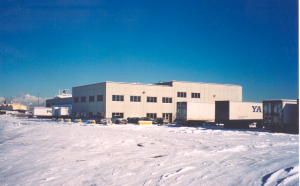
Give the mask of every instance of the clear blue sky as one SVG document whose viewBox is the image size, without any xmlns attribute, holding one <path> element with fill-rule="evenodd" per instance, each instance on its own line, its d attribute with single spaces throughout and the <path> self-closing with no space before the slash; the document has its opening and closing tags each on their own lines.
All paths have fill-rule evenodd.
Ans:
<svg viewBox="0 0 300 186">
<path fill-rule="evenodd" d="M 172 80 L 230 84 L 235 84 L 243 86 L 243 101 L 255 101 L 260 102 L 266 99 L 298 99 L 298 2 L 294 0 L 228 0 L 197 0 L 193 1 L 165 0 L 129 0 L 94 1 L 64 0 L 5 0 L 0 2 L 0 97 L 16 96 L 19 92 L 37 96 L 38 91 L 41 98 L 51 98 L 58 93 L 58 89 L 73 89 L 71 87 L 107 81 L 153 83 Z"/>
</svg>

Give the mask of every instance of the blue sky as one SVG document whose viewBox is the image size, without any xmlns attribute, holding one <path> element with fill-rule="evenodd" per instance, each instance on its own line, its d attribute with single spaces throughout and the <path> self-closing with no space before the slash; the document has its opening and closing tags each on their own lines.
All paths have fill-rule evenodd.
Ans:
<svg viewBox="0 0 300 186">
<path fill-rule="evenodd" d="M 0 2 L 0 97 L 16 96 L 21 92 L 25 94 L 36 95 L 40 93 L 41 98 L 51 98 L 58 93 L 58 89 L 73 89 L 71 87 L 107 81 L 153 83 L 172 80 L 229 84 L 235 84 L 243 86 L 243 101 L 255 101 L 260 102 L 266 99 L 298 99 L 298 2 L 294 0 L 287 1 L 283 0 L 239 0 L 181 1 L 177 0 L 167 1 L 145 0 L 117 1 L 39 0 L 5 0 Z"/>
</svg>

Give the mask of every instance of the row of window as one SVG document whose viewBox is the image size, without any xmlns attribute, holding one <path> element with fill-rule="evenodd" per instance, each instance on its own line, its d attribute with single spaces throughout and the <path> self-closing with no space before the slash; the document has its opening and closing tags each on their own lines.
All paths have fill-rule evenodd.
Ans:
<svg viewBox="0 0 300 186">
<path fill-rule="evenodd" d="M 103 95 L 97 95 L 97 102 L 102 101 L 103 101 Z M 94 102 L 95 100 L 95 96 L 89 96 L 89 102 Z M 86 96 L 82 96 L 84 97 L 80 97 L 80 102 L 86 102 Z M 74 103 L 78 103 L 79 101 L 79 97 L 74 97 Z"/>
<path fill-rule="evenodd" d="M 157 97 L 147 97 L 147 102 L 150 102 L 157 103 Z"/>
<path fill-rule="evenodd" d="M 155 119 L 157 118 L 157 114 L 155 113 L 147 113 L 147 117 L 149 117 Z"/>
<path fill-rule="evenodd" d="M 112 97 L 112 101 L 124 101 L 124 96 L 122 95 L 113 95 Z M 130 102 L 141 102 L 141 96 L 130 96 Z M 163 97 L 162 99 L 162 103 L 172 103 L 172 98 L 168 97 Z M 157 97 L 149 97 L 149 95 L 147 98 L 147 102 L 150 102 L 157 103 Z M 178 97 L 186 97 L 186 92 L 178 92 Z M 200 93 L 192 93 L 192 98 L 200 98 Z"/>
<path fill-rule="evenodd" d="M 172 103 L 172 98 L 164 97 L 162 99 L 162 103 Z"/>
<path fill-rule="evenodd" d="M 177 97 L 181 97 L 186 98 L 186 92 L 177 92 Z"/>
<path fill-rule="evenodd" d="M 187 98 L 186 97 L 186 92 L 177 92 L 177 97 Z M 200 93 L 191 93 L 191 98 L 200 98 Z"/>
<path fill-rule="evenodd" d="M 191 98 L 200 98 L 200 93 L 191 93 Z"/>
<path fill-rule="evenodd" d="M 79 114 L 80 116 L 80 118 L 87 118 L 86 112 L 74 112 L 74 116 L 75 118 L 79 118 Z M 112 117 L 123 118 L 124 118 L 124 113 L 112 113 Z M 149 117 L 155 119 L 157 118 L 157 114 L 155 113 L 147 113 L 147 117 Z M 89 114 L 89 118 L 90 118 L 95 114 L 92 112 L 88 112 Z M 101 115 L 101 113 L 99 112 L 97 112 L 97 115 Z"/>
<path fill-rule="evenodd" d="M 130 96 L 130 102 L 141 102 L 141 96 Z"/>
<path fill-rule="evenodd" d="M 86 112 L 74 112 L 73 114 L 75 118 L 86 118 L 87 116 L 86 117 Z M 92 112 L 88 112 L 89 114 L 89 118 L 90 118 L 95 114 Z M 97 112 L 97 116 L 103 116 L 103 113 L 99 112 Z"/>
<path fill-rule="evenodd" d="M 112 101 L 124 101 L 124 96 L 122 95 L 112 95 Z"/>
<path fill-rule="evenodd" d="M 112 95 L 112 101 L 124 101 L 124 95 Z M 141 96 L 130 96 L 130 102 L 141 102 Z M 162 99 L 162 103 L 172 103 L 172 98 L 164 97 Z M 147 97 L 147 102 L 150 102 L 157 103 L 157 97 Z M 179 97 L 186 98 L 186 92 L 177 92 L 177 97 Z M 200 93 L 191 93 L 191 98 L 200 98 Z M 103 95 L 97 95 L 97 102 L 102 101 L 103 101 Z M 95 96 L 89 96 L 89 102 L 94 102 L 95 100 Z M 80 102 L 86 102 L 86 96 L 82 96 L 84 97 L 80 97 Z M 79 101 L 79 97 L 74 97 L 74 103 L 78 103 Z"/>
</svg>

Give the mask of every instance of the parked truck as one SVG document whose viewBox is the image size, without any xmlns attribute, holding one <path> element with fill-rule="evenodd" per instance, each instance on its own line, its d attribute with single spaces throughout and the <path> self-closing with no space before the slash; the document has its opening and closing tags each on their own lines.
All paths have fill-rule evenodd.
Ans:
<svg viewBox="0 0 300 186">
<path fill-rule="evenodd" d="M 263 127 L 262 126 L 263 121 L 262 108 L 262 103 L 250 102 L 243 102 L 223 101 L 215 101 L 215 122 L 224 124 L 224 128 L 237 129 L 245 129 L 249 128 L 249 125 L 253 123 L 254 124 L 259 128 Z"/>
<path fill-rule="evenodd" d="M 39 117 L 51 118 L 52 116 L 52 108 L 46 107 L 34 107 L 33 110 L 33 115 Z"/>
<path fill-rule="evenodd" d="M 299 104 L 298 100 L 285 100 L 281 99 L 283 100 L 264 100 L 263 103 L 263 116 L 264 126 L 272 131 L 277 132 L 299 133 L 299 109 L 298 111 Z"/>
<path fill-rule="evenodd" d="M 183 125 L 194 126 L 202 126 L 206 121 L 214 122 L 215 118 L 215 103 L 192 102 L 190 102 L 186 101 L 184 102 L 177 102 L 177 107 L 176 120 L 175 118 L 176 123 L 179 123 Z"/>
</svg>

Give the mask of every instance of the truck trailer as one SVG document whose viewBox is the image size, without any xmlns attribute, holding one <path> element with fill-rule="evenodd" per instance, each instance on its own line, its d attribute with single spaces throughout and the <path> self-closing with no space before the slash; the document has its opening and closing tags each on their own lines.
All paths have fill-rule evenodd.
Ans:
<svg viewBox="0 0 300 186">
<path fill-rule="evenodd" d="M 58 110 L 58 116 L 69 116 L 69 107 L 60 107 Z"/>
<path fill-rule="evenodd" d="M 286 100 L 282 99 L 280 100 L 264 100 L 263 103 L 263 116 L 264 126 L 272 131 L 277 132 L 299 133 L 299 109 L 298 111 L 299 104 L 298 100 Z"/>
<path fill-rule="evenodd" d="M 243 102 L 223 101 L 215 101 L 215 122 L 224 124 L 224 128 L 235 129 L 248 129 L 250 124 L 254 124 L 255 123 L 258 128 L 262 127 L 263 120 L 262 109 L 262 103 L 250 102 Z"/>
<path fill-rule="evenodd" d="M 194 126 L 202 126 L 205 122 L 209 121 L 210 122 L 214 122 L 215 118 L 215 113 L 214 115 L 215 109 L 215 103 L 194 102 L 190 102 L 186 101 L 184 102 L 177 102 L 177 104 L 176 123 L 179 123 L 183 125 Z"/>
<path fill-rule="evenodd" d="M 52 116 L 52 108 L 46 107 L 34 107 L 33 110 L 33 115 L 38 117 L 51 118 Z"/>
<path fill-rule="evenodd" d="M 71 118 L 72 105 L 70 104 L 65 104 L 61 105 L 53 105 L 52 108 L 52 116 L 55 118 Z"/>
</svg>

